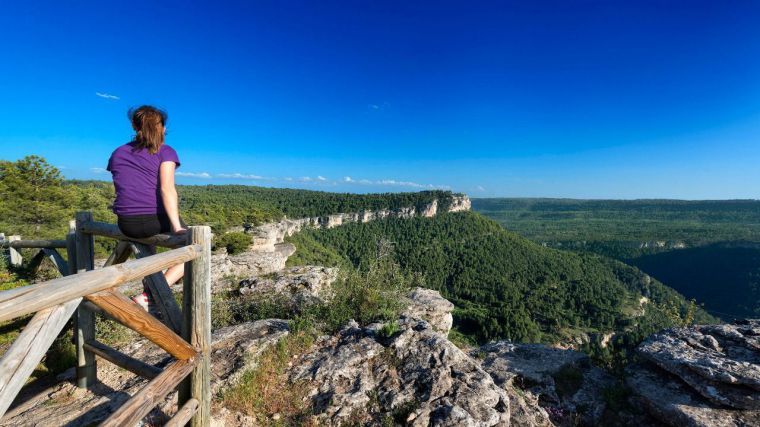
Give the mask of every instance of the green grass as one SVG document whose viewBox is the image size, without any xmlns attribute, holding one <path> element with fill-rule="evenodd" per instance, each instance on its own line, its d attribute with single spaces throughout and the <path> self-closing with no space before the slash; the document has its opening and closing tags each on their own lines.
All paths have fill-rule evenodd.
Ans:
<svg viewBox="0 0 760 427">
<path fill-rule="evenodd" d="M 265 350 L 258 358 L 256 368 L 245 373 L 239 383 L 223 394 L 220 401 L 226 407 L 254 417 L 263 426 L 308 425 L 311 412 L 310 405 L 305 401 L 308 388 L 304 383 L 288 381 L 286 370 L 291 360 L 307 351 L 313 344 L 315 336 L 305 331 L 290 334 Z"/>
</svg>

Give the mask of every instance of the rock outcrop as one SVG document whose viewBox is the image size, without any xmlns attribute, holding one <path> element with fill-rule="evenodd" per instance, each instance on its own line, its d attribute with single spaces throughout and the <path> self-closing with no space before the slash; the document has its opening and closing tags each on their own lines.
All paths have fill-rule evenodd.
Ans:
<svg viewBox="0 0 760 427">
<path fill-rule="evenodd" d="M 293 305 L 300 306 L 319 301 L 330 291 L 330 285 L 337 279 L 338 269 L 319 266 L 299 266 L 285 269 L 264 277 L 260 276 L 241 280 L 239 292 L 244 295 L 259 294 L 277 294 L 282 295 L 292 301 Z"/>
<path fill-rule="evenodd" d="M 447 336 L 453 324 L 453 318 L 452 313 L 454 306 L 451 302 L 442 297 L 438 291 L 422 288 L 415 288 L 408 294 L 409 304 L 403 314 L 409 317 L 426 320 L 432 326 L 434 330 Z"/>
<path fill-rule="evenodd" d="M 658 418 L 673 425 L 708 426 L 760 425 L 760 320 L 745 320 L 731 324 L 711 325 L 669 329 L 651 336 L 637 348 L 637 352 L 646 362 L 628 368 L 628 383 L 643 406 Z"/>
<path fill-rule="evenodd" d="M 454 212 L 467 211 L 471 210 L 471 200 L 465 195 L 459 196 L 455 195 L 452 199 L 451 205 L 449 207 L 448 212 Z"/>
<path fill-rule="evenodd" d="M 256 249 L 239 254 L 229 255 L 224 252 L 212 255 L 211 264 L 212 286 L 212 292 L 216 292 L 229 289 L 231 283 L 226 283 L 225 278 L 230 277 L 237 278 L 244 277 L 259 276 L 268 274 L 283 270 L 288 259 L 296 250 L 295 246 L 289 243 L 280 243 L 273 246 L 273 250 L 262 250 Z"/>
<path fill-rule="evenodd" d="M 480 359 L 481 367 L 490 374 L 496 384 L 504 388 L 513 400 L 513 408 L 523 408 L 514 415 L 521 416 L 520 425 L 543 426 L 556 422 L 561 425 L 569 418 L 579 420 L 585 425 L 599 425 L 607 405 L 602 397 L 602 391 L 613 384 L 613 379 L 602 370 L 593 366 L 587 355 L 576 351 L 553 348 L 539 344 L 516 344 L 502 341 L 485 345 L 470 352 L 473 357 Z"/>
<path fill-rule="evenodd" d="M 303 356 L 291 371 L 291 379 L 295 381 L 307 380 L 316 417 L 331 425 L 339 425 L 348 420 L 379 423 L 386 417 L 404 424 L 415 426 L 509 426 L 509 397 L 478 364 L 423 320 L 404 317 L 398 322 L 399 330 L 390 337 L 379 336 L 372 330 L 359 328 L 357 324 L 350 324 L 336 336 L 324 338 L 317 343 L 316 350 Z"/>
</svg>

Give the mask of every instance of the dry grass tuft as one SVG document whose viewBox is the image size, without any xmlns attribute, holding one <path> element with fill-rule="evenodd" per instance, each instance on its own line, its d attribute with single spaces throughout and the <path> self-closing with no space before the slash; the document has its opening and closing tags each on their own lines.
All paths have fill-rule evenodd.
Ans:
<svg viewBox="0 0 760 427">
<path fill-rule="evenodd" d="M 301 382 L 293 383 L 287 378 L 286 371 L 291 361 L 308 350 L 314 342 L 314 335 L 305 331 L 298 331 L 287 336 L 266 350 L 259 356 L 257 367 L 245 373 L 238 384 L 222 396 L 222 405 L 228 408 L 254 417 L 263 425 L 277 426 L 284 425 L 313 425 L 311 409 L 307 396 L 308 388 Z"/>
</svg>

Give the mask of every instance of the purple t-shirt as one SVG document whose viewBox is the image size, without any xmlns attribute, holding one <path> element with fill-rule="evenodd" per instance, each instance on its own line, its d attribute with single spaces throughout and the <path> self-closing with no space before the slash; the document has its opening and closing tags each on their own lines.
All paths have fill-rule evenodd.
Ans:
<svg viewBox="0 0 760 427">
<path fill-rule="evenodd" d="M 137 148 L 136 142 L 131 142 L 116 148 L 109 159 L 107 170 L 112 173 L 116 196 L 113 206 L 114 213 L 120 216 L 156 214 L 165 212 L 160 192 L 159 168 L 161 163 L 169 161 L 175 162 L 178 168 L 180 164 L 176 151 L 167 144 L 163 144 L 156 154 L 150 154 L 148 150 Z"/>
</svg>

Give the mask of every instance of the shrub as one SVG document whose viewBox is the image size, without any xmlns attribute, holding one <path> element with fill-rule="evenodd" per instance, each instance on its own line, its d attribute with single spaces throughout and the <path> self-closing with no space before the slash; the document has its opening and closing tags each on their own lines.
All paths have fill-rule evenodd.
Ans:
<svg viewBox="0 0 760 427">
<path fill-rule="evenodd" d="M 275 293 L 271 294 L 243 295 L 236 295 L 233 291 L 227 294 L 219 294 L 212 297 L 211 311 L 212 329 L 264 319 L 276 318 L 283 319 L 292 318 L 295 314 L 295 308 L 289 298 L 285 295 Z"/>
<path fill-rule="evenodd" d="M 407 273 L 395 262 L 391 245 L 386 241 L 379 241 L 376 255 L 364 269 L 349 268 L 341 270 L 340 277 L 333 283 L 330 295 L 326 296 L 326 303 L 311 307 L 310 311 L 316 322 L 321 323 L 326 332 L 330 333 L 342 327 L 348 320 L 353 319 L 363 326 L 375 322 L 384 322 L 398 319 L 400 312 L 405 306 L 404 297 L 412 286 L 421 286 L 421 279 L 419 275 Z"/>
<path fill-rule="evenodd" d="M 233 254 L 243 252 L 248 249 L 252 242 L 251 236 L 242 232 L 228 232 L 216 238 L 214 244 L 215 248 L 225 248 L 229 254 Z"/>
<path fill-rule="evenodd" d="M 400 328 L 397 321 L 395 319 L 383 324 L 383 325 L 378 332 L 378 336 L 381 338 L 389 338 L 396 334 L 396 333 L 400 331 Z"/>
<path fill-rule="evenodd" d="M 76 348 L 72 341 L 72 337 L 70 332 L 67 332 L 58 337 L 53 343 L 47 353 L 43 363 L 50 373 L 57 374 L 75 366 L 77 362 Z"/>
</svg>

